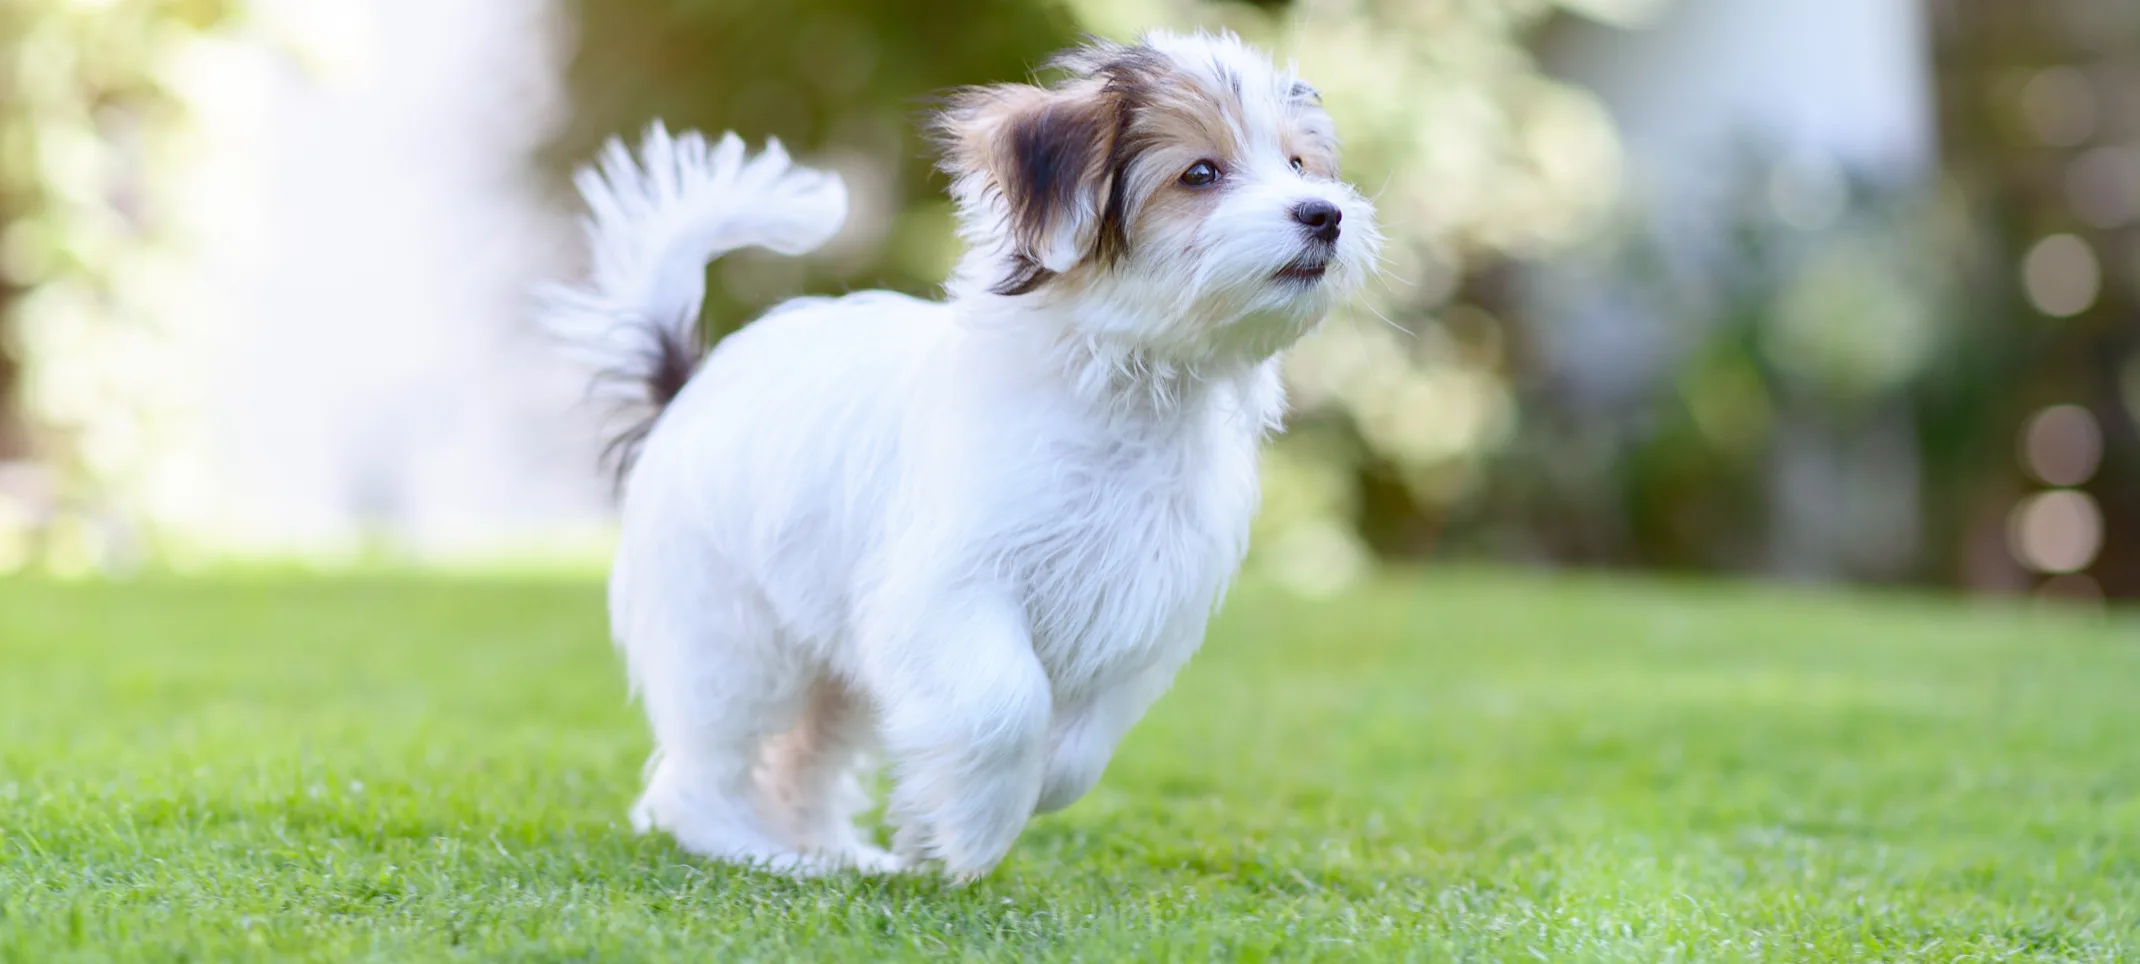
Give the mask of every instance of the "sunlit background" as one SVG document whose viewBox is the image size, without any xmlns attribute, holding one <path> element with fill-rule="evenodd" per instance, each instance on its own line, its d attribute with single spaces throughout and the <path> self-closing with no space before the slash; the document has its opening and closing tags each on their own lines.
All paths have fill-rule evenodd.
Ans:
<svg viewBox="0 0 2140 964">
<path fill-rule="evenodd" d="M 931 91 L 1018 76 L 1084 32 L 1125 38 L 1148 26 L 1224 26 L 1298 61 L 1339 121 L 1350 177 L 1376 197 L 1391 238 L 1388 273 L 1290 358 L 1293 428 L 1269 453 L 1254 568 L 1305 593 L 1332 592 L 1388 560 L 1438 559 L 1732 572 L 1801 581 L 1902 583 L 2086 601 L 2140 592 L 2140 7 L 2122 0 L 1310 0 L 1251 3 L 1132 0 L 580 0 L 14 0 L 0 8 L 0 568 L 87 574 L 238 563 L 600 566 L 610 521 L 580 374 L 553 357 L 529 325 L 529 283 L 578 264 L 563 171 L 606 136 L 650 121 L 777 137 L 848 178 L 854 215 L 836 243 L 806 261 L 740 255 L 715 267 L 708 325 L 724 331 L 790 294 L 881 286 L 930 293 L 955 256 L 949 209 L 912 123 Z"/>
</svg>

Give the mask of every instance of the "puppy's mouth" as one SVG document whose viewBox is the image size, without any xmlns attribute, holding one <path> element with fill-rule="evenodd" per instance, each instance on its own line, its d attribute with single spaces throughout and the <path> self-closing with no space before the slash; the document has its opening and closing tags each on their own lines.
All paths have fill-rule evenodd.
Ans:
<svg viewBox="0 0 2140 964">
<path fill-rule="evenodd" d="M 1295 259 L 1273 273 L 1274 279 L 1281 282 L 1306 286 L 1318 284 L 1324 278 L 1331 260 L 1329 255 L 1317 253 L 1303 255 Z"/>
</svg>

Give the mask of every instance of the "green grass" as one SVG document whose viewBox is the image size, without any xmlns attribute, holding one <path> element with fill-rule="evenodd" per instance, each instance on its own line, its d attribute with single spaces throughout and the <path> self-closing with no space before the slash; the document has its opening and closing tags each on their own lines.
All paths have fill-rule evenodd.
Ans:
<svg viewBox="0 0 2140 964">
<path fill-rule="evenodd" d="M 928 879 L 789 881 L 698 862 L 623 824 L 647 742 L 605 641 L 597 584 L 566 581 L 221 579 L 109 585 L 0 582 L 0 960 L 507 957 L 538 960 L 919 958 L 1935 961 L 2140 960 L 2140 625 L 1929 600 L 1763 593 L 1751 589 L 1432 572 L 1314 605 L 1245 585 L 1174 692 L 1134 734 L 1093 796 L 1031 826 L 998 873 L 962 891 Z"/>
</svg>

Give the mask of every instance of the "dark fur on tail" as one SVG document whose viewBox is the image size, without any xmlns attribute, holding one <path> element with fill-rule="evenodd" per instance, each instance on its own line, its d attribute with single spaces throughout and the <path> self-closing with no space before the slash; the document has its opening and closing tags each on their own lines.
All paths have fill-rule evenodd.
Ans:
<svg viewBox="0 0 2140 964">
<path fill-rule="evenodd" d="M 620 490 L 663 411 L 682 391 L 707 352 L 698 321 L 708 262 L 731 250 L 751 245 L 792 256 L 817 248 L 837 231 L 845 216 L 846 193 L 836 175 L 794 165 L 776 141 L 752 158 L 733 133 L 712 144 L 693 131 L 672 137 L 658 122 L 649 129 L 636 154 L 621 141 L 607 143 L 597 163 L 580 169 L 574 180 L 589 208 L 585 225 L 592 264 L 584 282 L 546 287 L 542 299 L 542 322 L 570 354 L 596 373 L 588 394 L 613 404 L 612 427 L 601 457 Z"/>
<path fill-rule="evenodd" d="M 645 399 L 610 428 L 611 434 L 601 451 L 601 463 L 614 488 L 620 494 L 640 451 L 663 411 L 682 391 L 706 353 L 696 325 L 689 328 L 652 324 L 642 327 L 647 345 L 624 362 L 595 373 L 594 385 L 621 388 Z"/>
</svg>

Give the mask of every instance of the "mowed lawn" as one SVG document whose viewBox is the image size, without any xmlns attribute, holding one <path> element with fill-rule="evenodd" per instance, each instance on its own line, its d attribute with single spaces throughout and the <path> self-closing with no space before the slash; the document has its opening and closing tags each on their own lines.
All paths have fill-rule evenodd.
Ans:
<svg viewBox="0 0 2140 964">
<path fill-rule="evenodd" d="M 917 878 L 792 881 L 700 862 L 624 823 L 648 743 L 607 643 L 597 582 L 429 578 L 152 580 L 119 585 L 0 581 L 0 961 L 239 959 L 765 960 L 943 958 L 1092 960 L 1947 961 L 2140 959 L 2140 622 L 1924 599 L 1817 595 L 1730 587 L 1431 571 L 1396 575 L 1340 599 L 1305 604 L 1264 585 L 1244 584 L 1176 689 L 1132 736 L 1093 796 L 1031 826 L 998 873 L 964 890 Z"/>
</svg>

